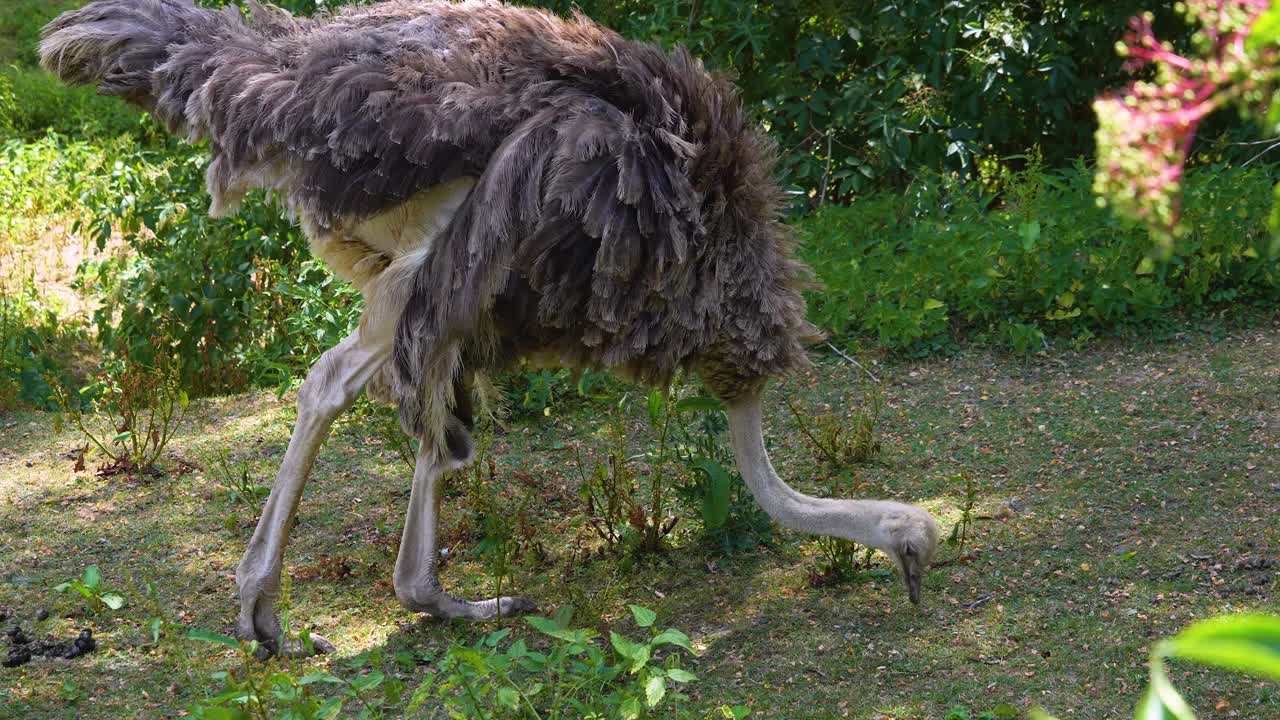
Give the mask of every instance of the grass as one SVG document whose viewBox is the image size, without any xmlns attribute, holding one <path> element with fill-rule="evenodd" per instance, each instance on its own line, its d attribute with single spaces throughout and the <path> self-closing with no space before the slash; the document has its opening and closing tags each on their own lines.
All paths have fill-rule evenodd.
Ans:
<svg viewBox="0 0 1280 720">
<path fill-rule="evenodd" d="M 694 707 L 709 709 L 723 702 L 749 704 L 758 718 L 940 718 L 954 705 L 980 710 L 1042 706 L 1064 718 L 1114 718 L 1130 712 L 1143 686 L 1149 645 L 1198 618 L 1248 609 L 1276 610 L 1280 531 L 1274 512 L 1280 497 L 1280 317 L 1273 315 L 1243 326 L 1186 328 L 1165 342 L 1099 342 L 1085 353 L 1055 352 L 1024 361 L 975 349 L 947 359 L 901 361 L 882 356 L 874 370 L 886 394 L 881 457 L 855 472 L 861 494 L 919 501 L 944 519 L 944 532 L 958 517 L 965 490 L 949 478 L 968 471 L 980 484 L 975 527 L 963 562 L 944 549 L 942 565 L 927 575 L 925 603 L 913 609 L 896 579 L 871 572 L 859 583 L 812 589 L 807 579 L 818 552 L 812 539 L 778 529 L 772 546 L 725 558 L 697 543 L 689 520 L 677 527 L 673 550 L 619 572 L 615 561 L 588 552 L 590 531 L 577 520 L 573 450 L 600 448 L 603 422 L 595 405 L 569 406 L 565 415 L 514 425 L 494 443 L 502 492 L 517 496 L 532 482 L 541 500 L 534 513 L 547 558 L 518 561 L 513 582 L 550 613 L 570 595 L 607 591 L 614 599 L 602 622 L 623 622 L 628 601 L 657 609 L 664 623 L 690 632 L 701 652 L 690 668 L 702 680 L 690 687 Z M 47 413 L 0 413 L 0 605 L 30 628 L 38 608 L 52 612 L 34 631 L 68 637 L 79 627 L 93 626 L 100 650 L 78 661 L 40 661 L 0 672 L 0 718 L 174 716 L 215 685 L 209 674 L 233 665 L 233 657 L 187 641 L 150 642 L 144 581 L 156 583 L 163 608 L 182 625 L 226 632 L 237 610 L 233 572 L 255 521 L 217 481 L 217 458 L 224 449 L 263 483 L 272 477 L 290 432 L 293 398 L 255 393 L 196 402 L 172 445 L 167 477 L 126 480 L 73 471 L 74 434 L 53 431 Z M 288 554 L 294 618 L 337 642 L 340 656 L 298 662 L 300 673 L 370 649 L 435 648 L 480 636 L 488 628 L 418 620 L 397 605 L 389 581 L 410 479 L 394 449 L 362 422 L 342 421 L 315 464 Z M 843 482 L 805 444 L 781 398 L 817 409 L 839 402 L 860 379 L 840 361 L 822 361 L 814 371 L 775 389 L 767 425 L 778 471 L 812 493 Z M 1222 673 L 1176 668 L 1175 679 L 1204 717 L 1272 718 L 1280 711 L 1280 688 Z M 92 563 L 101 567 L 104 584 L 127 595 L 126 608 L 96 614 L 51 589 Z M 455 549 L 444 582 L 457 592 L 478 597 L 492 589 L 480 566 Z M 466 550 L 460 486 L 445 499 L 445 543 Z"/>
</svg>

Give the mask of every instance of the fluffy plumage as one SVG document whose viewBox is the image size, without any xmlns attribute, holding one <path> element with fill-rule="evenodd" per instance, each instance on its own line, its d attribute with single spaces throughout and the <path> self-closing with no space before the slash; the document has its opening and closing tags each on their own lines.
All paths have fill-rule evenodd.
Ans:
<svg viewBox="0 0 1280 720">
<path fill-rule="evenodd" d="M 482 1 L 393 0 L 311 19 L 296 18 L 272 6 L 254 5 L 247 18 L 235 9 L 203 10 L 184 0 L 98 0 L 51 23 L 41 47 L 43 65 L 69 81 L 87 83 L 147 107 L 173 131 L 211 144 L 208 184 L 215 212 L 229 212 L 247 189 L 265 187 L 279 191 L 313 238 L 403 204 L 422 191 L 459 178 L 475 178 L 475 185 L 407 283 L 395 345 L 393 384 L 406 428 L 444 447 L 459 378 L 533 352 L 571 366 L 608 366 L 642 381 L 661 382 L 679 368 L 698 368 L 721 396 L 807 362 L 802 343 L 816 332 L 805 320 L 800 288 L 808 273 L 792 256 L 792 241 L 779 219 L 780 194 L 772 175 L 774 147 L 746 116 L 732 84 L 709 73 L 688 54 L 628 40 L 581 17 L 562 19 L 545 12 Z M 363 265 L 375 274 L 388 265 L 374 257 Z"/>
</svg>

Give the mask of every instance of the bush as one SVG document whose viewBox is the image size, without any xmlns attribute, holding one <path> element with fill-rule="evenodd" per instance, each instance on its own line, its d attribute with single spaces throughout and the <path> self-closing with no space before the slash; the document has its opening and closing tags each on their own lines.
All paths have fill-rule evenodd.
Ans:
<svg viewBox="0 0 1280 720">
<path fill-rule="evenodd" d="M 1004 157 L 1044 144 L 1055 166 L 1092 152 L 1093 128 L 1090 105 L 1095 95 L 1127 78 L 1113 46 L 1130 17 L 1145 9 L 1143 2 L 1026 3 L 1009 0 L 827 0 L 799 3 L 693 0 L 653 3 L 634 0 L 542 0 L 536 4 L 564 13 L 576 8 L 631 37 L 687 46 L 711 66 L 735 74 L 747 105 L 756 111 L 784 150 L 782 165 L 786 180 L 806 195 L 811 205 L 845 201 L 876 188 L 907 185 L 920 168 L 975 174 L 979 156 Z M 1158 20 L 1170 40 L 1184 40 L 1191 32 L 1172 11 L 1165 11 Z"/>
<path fill-rule="evenodd" d="M 250 197 L 236 217 L 216 220 L 207 216 L 209 200 L 203 182 L 207 160 L 201 149 L 172 144 L 163 152 L 137 149 L 119 156 L 105 185 L 79 197 L 89 216 L 74 228 L 88 232 L 102 251 L 113 232 L 119 232 L 130 252 L 105 255 L 81 268 L 82 282 L 99 305 L 93 317 L 104 347 L 117 348 L 144 364 L 155 364 L 158 349 L 178 361 L 184 386 L 199 394 L 242 390 L 251 385 L 273 384 L 285 388 L 325 350 L 352 331 L 363 306 L 356 291 L 339 281 L 319 262 L 309 258 L 308 246 L 299 229 L 288 221 L 280 207 L 259 194 Z"/>
<path fill-rule="evenodd" d="M 1014 176 L 997 196 L 980 195 L 973 186 L 926 175 L 904 195 L 880 193 L 846 207 L 824 209 L 798 223 L 805 240 L 803 253 L 824 287 L 809 294 L 810 316 L 835 336 L 871 335 L 891 348 L 919 353 L 944 350 L 962 336 L 996 342 L 1016 351 L 1034 351 L 1050 338 L 1089 337 L 1092 333 L 1152 324 L 1182 311 L 1195 311 L 1238 303 L 1268 303 L 1280 298 L 1280 268 L 1270 255 L 1267 225 L 1273 180 L 1268 169 L 1205 167 L 1189 175 L 1184 219 L 1189 231 L 1169 261 L 1152 260 L 1153 242 L 1147 231 L 1124 223 L 1097 206 L 1090 192 L 1091 172 L 1081 164 L 1063 171 L 1045 172 L 1032 169 Z"/>
<path fill-rule="evenodd" d="M 69 370 L 64 364 L 66 348 L 85 339 L 82 325 L 59 320 L 57 311 L 44 305 L 34 284 L 28 280 L 13 289 L 0 284 L 0 411 L 21 405 L 50 410 L 56 409 L 55 388 L 49 383 L 60 384 L 70 382 Z"/>
</svg>

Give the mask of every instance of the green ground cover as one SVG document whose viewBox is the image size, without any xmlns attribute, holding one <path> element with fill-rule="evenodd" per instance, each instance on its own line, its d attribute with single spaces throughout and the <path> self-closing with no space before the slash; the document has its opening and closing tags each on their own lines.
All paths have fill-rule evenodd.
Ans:
<svg viewBox="0 0 1280 720">
<path fill-rule="evenodd" d="M 756 717 L 940 718 L 956 705 L 976 712 L 1041 705 L 1062 717 L 1111 718 L 1129 712 L 1143 687 L 1150 644 L 1199 618 L 1225 612 L 1277 609 L 1280 528 L 1273 511 L 1280 493 L 1280 374 L 1275 363 L 1280 323 L 1273 313 L 1239 327 L 1210 322 L 1162 342 L 1055 352 L 1026 362 L 976 349 L 948 359 L 864 361 L 879 379 L 886 398 L 880 459 L 855 471 L 855 493 L 918 501 L 952 524 L 964 500 L 961 472 L 977 482 L 974 535 L 963 559 L 949 549 L 926 580 L 927 601 L 911 608 L 882 560 L 852 583 L 811 587 L 818 550 L 811 539 L 777 529 L 771 544 L 728 556 L 699 540 L 696 510 L 684 506 L 668 552 L 620 567 L 582 523 L 573 450 L 590 453 L 604 443 L 599 403 L 569 403 L 550 418 L 515 423 L 494 441 L 498 498 L 510 500 L 532 485 L 541 500 L 528 508 L 540 550 L 518 558 L 511 583 L 547 610 L 576 605 L 581 622 L 626 628 L 628 601 L 658 610 L 664 623 L 689 631 L 700 656 L 685 665 L 698 676 L 688 707 L 699 714 L 725 702 L 749 705 Z M 52 431 L 48 414 L 26 412 L 1 415 L 0 473 L 0 605 L 27 619 L 42 607 L 53 613 L 38 630 L 63 634 L 85 625 L 96 629 L 101 650 L 79 661 L 40 661 L 3 673 L 7 717 L 159 717 L 177 713 L 217 687 L 209 674 L 236 664 L 232 654 L 202 643 L 150 640 L 146 580 L 159 588 L 160 607 L 181 626 L 226 631 L 237 608 L 232 574 L 254 520 L 215 478 L 218 454 L 226 452 L 262 483 L 271 478 L 290 431 L 292 397 L 252 394 L 198 401 L 174 440 L 165 478 L 104 478 L 73 468 L 74 433 Z M 328 667 L 367 650 L 434 650 L 482 636 L 487 628 L 416 620 L 396 604 L 389 580 L 408 489 L 408 469 L 368 421 L 343 422 L 322 452 L 302 507 L 288 558 L 294 618 L 338 642 L 339 656 L 294 663 L 297 674 Z M 815 370 L 777 386 L 767 427 L 780 472 L 808 491 L 829 494 L 848 482 L 823 469 L 778 398 L 848 412 L 856 368 L 824 360 Z M 1280 692 L 1272 685 L 1207 670 L 1175 668 L 1175 680 L 1206 717 L 1270 718 L 1280 711 Z M 455 489 L 445 501 L 446 535 L 459 558 L 444 573 L 454 590 L 475 595 L 491 590 L 492 580 L 465 550 L 476 541 L 464 492 Z M 91 564 L 130 601 L 121 611 L 91 614 L 76 599 L 50 590 Z M 629 421 L 634 446 L 646 443 L 646 422 L 636 413 Z M 532 637 L 521 621 L 502 621 L 518 636 Z M 424 669 L 401 670 L 409 685 L 420 679 Z"/>
</svg>

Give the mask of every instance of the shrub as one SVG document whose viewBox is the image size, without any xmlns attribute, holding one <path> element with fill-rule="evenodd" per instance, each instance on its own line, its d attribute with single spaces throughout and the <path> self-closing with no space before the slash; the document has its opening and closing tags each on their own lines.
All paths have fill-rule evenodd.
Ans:
<svg viewBox="0 0 1280 720">
<path fill-rule="evenodd" d="M 33 282 L 27 280 L 12 289 L 0 282 L 0 410 L 23 405 L 49 410 L 56 409 L 55 387 L 71 382 L 69 370 L 66 365 L 66 349 L 85 339 L 81 324 L 60 319 L 56 310 L 45 305 Z"/>
<path fill-rule="evenodd" d="M 216 220 L 207 216 L 209 201 L 203 186 L 206 158 L 201 150 L 172 144 L 162 153 L 143 149 L 125 153 L 115 162 L 106 184 L 80 196 L 89 217 L 74 227 L 89 232 L 101 251 L 116 230 L 131 252 L 105 256 L 82 267 L 82 282 L 99 305 L 93 318 L 104 345 L 121 347 L 141 363 L 155 363 L 156 337 L 166 340 L 161 346 L 177 359 L 184 385 L 198 394 L 241 390 L 250 385 L 272 384 L 284 389 L 325 350 L 352 331 L 363 305 L 357 292 L 334 277 L 320 262 L 310 258 L 301 232 L 262 193 L 250 197 L 236 217 Z"/>
<path fill-rule="evenodd" d="M 80 390 L 76 399 L 72 399 L 60 388 L 55 389 L 63 416 L 79 429 L 92 446 L 109 458 L 113 472 L 151 472 L 188 408 L 188 395 L 179 385 L 176 370 L 165 362 L 150 366 L 138 363 L 126 355 L 109 360 L 96 382 Z M 77 466 L 83 468 L 86 453 L 82 453 Z"/>
</svg>

